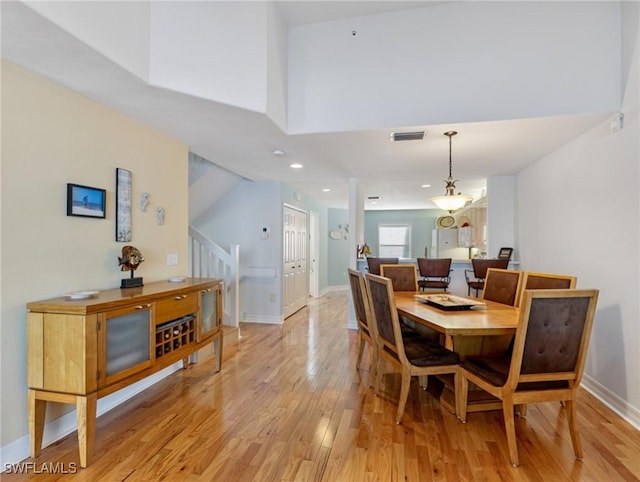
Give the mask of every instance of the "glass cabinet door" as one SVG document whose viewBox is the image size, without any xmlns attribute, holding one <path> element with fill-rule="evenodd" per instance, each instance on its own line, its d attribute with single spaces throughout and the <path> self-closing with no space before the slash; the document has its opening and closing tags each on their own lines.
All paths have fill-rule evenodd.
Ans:
<svg viewBox="0 0 640 482">
<path fill-rule="evenodd" d="M 105 314 L 100 327 L 102 355 L 100 362 L 99 378 L 103 385 L 125 378 L 136 372 L 151 366 L 152 361 L 151 348 L 151 304 L 144 304 L 112 311 Z"/>
<path fill-rule="evenodd" d="M 202 290 L 200 297 L 201 309 L 200 313 L 201 317 L 197 333 L 198 337 L 197 341 L 199 342 L 218 332 L 221 327 L 222 318 L 221 295 L 221 286 L 220 285 Z"/>
</svg>

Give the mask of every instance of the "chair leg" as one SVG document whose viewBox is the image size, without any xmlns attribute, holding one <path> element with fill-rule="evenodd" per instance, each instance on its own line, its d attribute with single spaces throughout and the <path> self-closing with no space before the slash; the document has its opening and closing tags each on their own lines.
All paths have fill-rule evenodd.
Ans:
<svg viewBox="0 0 640 482">
<path fill-rule="evenodd" d="M 411 379 L 411 375 L 408 371 L 403 371 L 402 375 L 401 390 L 399 398 L 397 414 L 396 419 L 396 423 L 400 425 L 405 410 L 406 404 L 408 397 Z"/>
<path fill-rule="evenodd" d="M 518 466 L 519 464 L 516 435 L 515 430 L 514 407 L 512 400 L 506 397 L 503 401 L 503 414 L 505 422 L 505 428 L 510 458 L 513 466 Z"/>
<path fill-rule="evenodd" d="M 377 366 L 376 368 L 375 385 L 375 389 L 374 391 L 376 396 L 378 396 L 382 379 L 384 373 L 383 372 L 382 366 Z M 379 360 L 378 365 L 382 365 L 383 361 L 379 359 L 379 355 L 378 354 L 378 358 Z"/>
<path fill-rule="evenodd" d="M 575 400 L 568 400 L 564 402 L 568 413 L 568 418 L 570 433 L 574 450 L 575 455 L 577 459 L 583 459 L 583 453 L 577 425 L 577 421 L 576 404 Z"/>
<path fill-rule="evenodd" d="M 526 418 L 527 412 L 527 404 L 521 404 L 517 406 L 519 417 L 523 419 Z"/>
<path fill-rule="evenodd" d="M 466 423 L 467 410 L 468 394 L 468 386 L 469 382 L 461 373 L 457 373 L 455 377 L 455 387 L 456 409 L 457 415 L 461 422 Z"/>
<path fill-rule="evenodd" d="M 376 384 L 377 376 L 379 368 L 378 366 L 379 362 L 379 353 L 375 346 L 372 346 L 371 349 L 373 353 L 373 356 L 371 372 L 371 376 L 370 378 L 372 387 Z M 377 390 L 376 393 L 377 395 Z"/>
<path fill-rule="evenodd" d="M 359 352 L 356 364 L 356 369 L 360 368 L 363 355 L 364 349 L 365 340 L 361 333 L 359 339 Z"/>
<path fill-rule="evenodd" d="M 423 390 L 427 390 L 428 386 L 428 377 L 427 375 L 423 375 L 418 377 L 419 381 L 419 385 Z"/>
</svg>

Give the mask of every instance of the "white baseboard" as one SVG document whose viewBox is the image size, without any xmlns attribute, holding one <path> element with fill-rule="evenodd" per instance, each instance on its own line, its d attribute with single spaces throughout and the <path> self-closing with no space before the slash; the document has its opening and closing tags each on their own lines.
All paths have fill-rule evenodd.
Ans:
<svg viewBox="0 0 640 482">
<path fill-rule="evenodd" d="M 182 368 L 182 362 L 180 361 L 140 381 L 98 400 L 97 405 L 97 416 L 102 415 L 176 371 Z M 45 424 L 42 447 L 46 447 L 66 436 L 77 429 L 76 409 L 58 418 Z M 30 457 L 30 446 L 29 435 L 27 434 L 0 448 L 0 470 L 4 470 L 7 464 L 14 464 Z"/>
<path fill-rule="evenodd" d="M 640 430 L 640 410 L 621 398 L 610 390 L 599 383 L 592 378 L 585 374 L 582 379 L 581 386 L 617 414 L 637 429 Z"/>
<path fill-rule="evenodd" d="M 320 292 L 319 297 L 322 297 L 331 292 L 333 292 L 344 291 L 349 290 L 349 285 L 333 285 L 335 286 L 330 286 L 326 287 Z"/>
<path fill-rule="evenodd" d="M 256 314 L 242 313 L 241 318 L 242 322 L 254 323 L 271 324 L 283 324 L 284 320 L 283 316 L 279 315 L 264 315 Z"/>
</svg>

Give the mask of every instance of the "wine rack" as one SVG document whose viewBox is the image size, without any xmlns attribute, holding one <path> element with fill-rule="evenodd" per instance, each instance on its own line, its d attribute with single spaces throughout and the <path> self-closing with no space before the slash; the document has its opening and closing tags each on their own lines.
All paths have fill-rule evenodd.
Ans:
<svg viewBox="0 0 640 482">
<path fill-rule="evenodd" d="M 157 359 L 167 355 L 195 341 L 195 325 L 196 315 L 188 315 L 178 319 L 167 322 L 160 325 L 156 326 L 155 341 L 155 354 Z"/>
</svg>

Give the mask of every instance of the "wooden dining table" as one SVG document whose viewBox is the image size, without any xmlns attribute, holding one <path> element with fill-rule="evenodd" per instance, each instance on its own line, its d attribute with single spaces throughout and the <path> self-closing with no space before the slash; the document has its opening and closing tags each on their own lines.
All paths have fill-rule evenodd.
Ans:
<svg viewBox="0 0 640 482">
<path fill-rule="evenodd" d="M 440 334 L 445 347 L 459 354 L 462 361 L 466 356 L 480 355 L 485 356 L 497 354 L 505 350 L 518 325 L 519 309 L 504 304 L 467 297 L 463 298 L 482 303 L 469 309 L 457 311 L 448 311 L 418 300 L 416 296 L 424 298 L 425 292 L 403 292 L 399 291 L 394 293 L 398 314 L 420 325 L 428 327 Z M 468 411 L 475 411 L 501 409 L 501 404 L 484 392 L 470 392 Z M 455 397 L 452 380 L 446 381 L 440 399 L 443 406 L 455 414 Z M 440 292 L 439 296 L 448 296 Z"/>
</svg>

